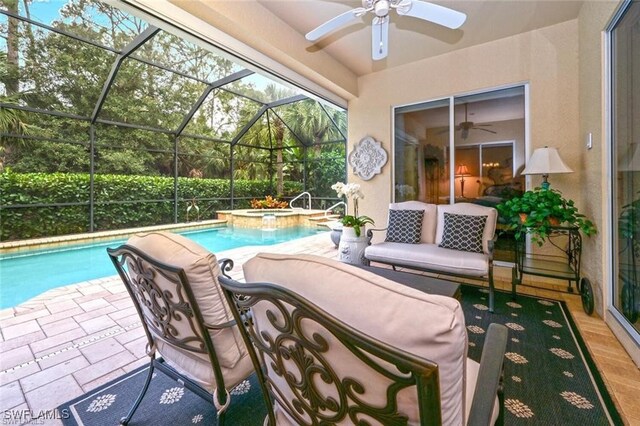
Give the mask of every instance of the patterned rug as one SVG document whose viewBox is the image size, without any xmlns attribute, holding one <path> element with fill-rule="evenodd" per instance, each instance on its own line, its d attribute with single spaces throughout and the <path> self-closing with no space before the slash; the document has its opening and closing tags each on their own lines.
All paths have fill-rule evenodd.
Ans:
<svg viewBox="0 0 640 426">
<path fill-rule="evenodd" d="M 510 329 L 504 368 L 505 425 L 592 425 L 623 424 L 612 402 L 575 326 L 563 302 L 520 296 L 514 303 L 508 293 L 496 292 L 496 314 L 488 313 L 487 290 L 470 286 L 462 286 L 462 299 L 469 339 L 469 358 L 479 361 L 487 328 L 491 322 L 502 323 Z M 157 370 L 150 387 L 130 425 L 178 425 L 196 424 L 216 425 L 214 407 Z M 143 367 L 57 408 L 71 415 L 63 421 L 65 425 L 114 425 L 127 413 L 143 384 L 148 369 Z M 231 391 L 232 401 L 225 424 L 230 425 L 262 425 L 266 410 L 254 375 Z"/>
</svg>

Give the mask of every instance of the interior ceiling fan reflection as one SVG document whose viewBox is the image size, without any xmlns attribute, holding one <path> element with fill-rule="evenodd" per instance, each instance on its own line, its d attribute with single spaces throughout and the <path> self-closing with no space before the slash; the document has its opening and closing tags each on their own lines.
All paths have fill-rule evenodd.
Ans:
<svg viewBox="0 0 640 426">
<path fill-rule="evenodd" d="M 385 58 L 388 52 L 389 13 L 393 8 L 400 16 L 409 16 L 429 21 L 453 29 L 459 28 L 466 20 L 466 14 L 438 5 L 418 0 L 362 0 L 362 6 L 343 13 L 324 23 L 305 35 L 308 41 L 316 41 L 334 30 L 354 22 L 369 12 L 374 14 L 372 22 L 372 60 L 379 60 Z"/>
<path fill-rule="evenodd" d="M 477 124 L 473 122 L 468 120 L 468 104 L 465 102 L 464 107 L 465 117 L 463 122 L 454 127 L 456 131 L 462 131 L 461 136 L 464 141 L 468 138 L 470 130 L 480 130 L 494 134 L 497 134 L 497 132 L 492 130 L 487 129 L 484 127 L 491 127 L 491 124 Z M 441 134 L 448 133 L 449 129 L 445 129 L 437 133 Z"/>
</svg>

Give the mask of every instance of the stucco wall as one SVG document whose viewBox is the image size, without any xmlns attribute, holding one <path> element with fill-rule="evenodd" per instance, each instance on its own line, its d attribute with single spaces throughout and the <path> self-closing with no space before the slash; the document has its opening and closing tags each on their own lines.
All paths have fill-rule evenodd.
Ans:
<svg viewBox="0 0 640 426">
<path fill-rule="evenodd" d="M 581 158 L 583 148 L 579 133 L 578 54 L 578 20 L 572 20 L 564 23 L 492 42 L 361 77 L 358 81 L 359 98 L 349 101 L 349 142 L 351 146 L 367 134 L 383 142 L 384 148 L 391 152 L 392 129 L 391 124 L 392 107 L 434 99 L 441 97 L 526 82 L 530 83 L 530 99 L 531 149 L 547 145 L 558 147 L 567 164 L 577 172 L 572 174 L 552 176 L 551 183 L 582 207 L 583 194 L 578 184 L 583 177 Z M 392 158 L 381 174 L 366 183 L 351 175 L 348 179 L 361 183 L 366 197 L 361 204 L 362 212 L 373 217 L 380 226 L 386 222 L 387 204 L 391 201 L 392 169 Z M 541 180 L 534 176 L 532 184 L 537 185 Z"/>
</svg>

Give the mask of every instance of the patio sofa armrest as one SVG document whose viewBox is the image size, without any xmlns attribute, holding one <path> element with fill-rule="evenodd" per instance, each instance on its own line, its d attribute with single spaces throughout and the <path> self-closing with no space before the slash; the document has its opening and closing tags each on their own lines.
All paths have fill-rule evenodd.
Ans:
<svg viewBox="0 0 640 426">
<path fill-rule="evenodd" d="M 498 395 L 499 403 L 499 412 L 497 424 L 501 424 L 503 407 L 502 384 L 503 364 L 507 341 L 508 331 L 504 325 L 493 323 L 489 326 L 486 339 L 484 343 L 475 391 L 467 424 L 470 425 L 489 425 L 492 417 L 496 395 Z"/>
<path fill-rule="evenodd" d="M 488 259 L 490 263 L 493 261 L 495 244 L 497 240 L 499 234 L 495 233 L 492 239 L 488 241 L 488 253 L 489 259 Z"/>
<path fill-rule="evenodd" d="M 387 229 L 387 227 L 383 228 L 372 228 L 367 230 L 367 235 L 369 246 L 371 243 L 371 241 L 373 237 L 373 232 L 386 231 Z"/>
</svg>

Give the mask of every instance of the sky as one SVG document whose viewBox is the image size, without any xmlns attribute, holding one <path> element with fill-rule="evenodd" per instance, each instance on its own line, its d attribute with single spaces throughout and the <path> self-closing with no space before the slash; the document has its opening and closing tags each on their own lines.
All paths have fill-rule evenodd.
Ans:
<svg viewBox="0 0 640 426">
<path fill-rule="evenodd" d="M 30 6 L 31 15 L 35 20 L 49 24 L 54 20 L 59 17 L 59 10 L 68 2 L 64 0 L 33 0 Z M 21 1 L 20 4 L 22 10 L 23 4 Z"/>
</svg>

